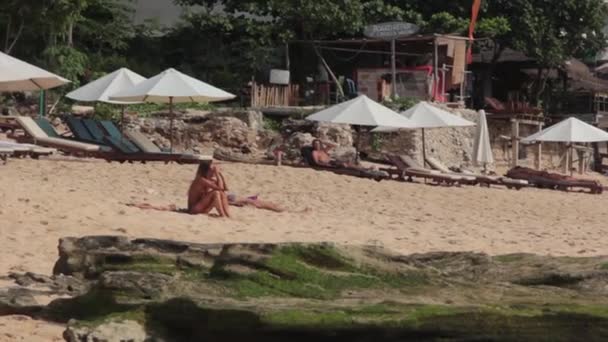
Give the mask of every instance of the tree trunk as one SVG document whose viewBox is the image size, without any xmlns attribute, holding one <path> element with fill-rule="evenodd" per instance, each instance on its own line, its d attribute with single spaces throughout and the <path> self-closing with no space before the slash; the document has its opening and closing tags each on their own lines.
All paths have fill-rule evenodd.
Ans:
<svg viewBox="0 0 608 342">
<path fill-rule="evenodd" d="M 7 46 L 5 50 L 5 53 L 10 55 L 11 52 L 17 42 L 22 34 L 22 32 L 24 28 L 24 21 L 22 17 L 21 20 L 20 25 L 14 38 L 12 42 L 8 46 L 8 40 L 9 42 L 8 35 L 8 30 L 7 33 L 7 41 L 6 39 Z"/>
<path fill-rule="evenodd" d="M 6 52 L 8 51 L 10 36 L 11 27 L 12 23 L 12 16 L 9 15 L 8 18 L 6 26 L 6 31 L 4 47 L 4 51 Z"/>
<path fill-rule="evenodd" d="M 532 99 L 531 99 L 535 106 L 540 106 L 541 97 L 546 87 L 547 82 L 550 69 L 546 69 L 542 67 L 538 67 L 537 72 L 534 89 L 534 91 L 532 95 Z"/>
<path fill-rule="evenodd" d="M 73 34 L 74 24 L 71 20 L 69 23 L 67 35 L 67 45 L 70 47 L 74 46 L 73 45 Z"/>
</svg>

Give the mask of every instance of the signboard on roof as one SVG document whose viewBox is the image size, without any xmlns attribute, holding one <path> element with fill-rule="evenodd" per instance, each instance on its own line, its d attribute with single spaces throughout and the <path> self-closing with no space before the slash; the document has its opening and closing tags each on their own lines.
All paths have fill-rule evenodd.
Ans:
<svg viewBox="0 0 608 342">
<path fill-rule="evenodd" d="M 401 37 L 408 36 L 415 34 L 419 31 L 419 27 L 415 24 L 404 22 L 389 22 L 367 26 L 364 30 L 364 35 L 369 38 L 380 39 L 385 39 L 389 40 L 394 39 Z"/>
</svg>

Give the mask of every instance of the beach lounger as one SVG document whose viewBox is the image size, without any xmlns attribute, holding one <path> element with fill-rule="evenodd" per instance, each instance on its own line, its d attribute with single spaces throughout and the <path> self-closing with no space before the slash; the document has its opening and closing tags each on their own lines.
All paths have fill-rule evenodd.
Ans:
<svg viewBox="0 0 608 342">
<path fill-rule="evenodd" d="M 125 138 L 112 121 L 98 121 L 92 120 L 86 122 L 88 128 L 94 126 L 101 127 L 105 132 L 104 141 L 117 150 L 121 152 L 124 161 L 138 161 L 142 162 L 153 161 L 166 162 L 164 163 L 174 162 L 181 164 L 195 164 L 200 163 L 200 161 L 208 159 L 208 157 L 204 156 L 189 154 L 158 152 L 145 152 L 138 147 L 126 137 Z"/>
<path fill-rule="evenodd" d="M 119 141 L 128 149 L 133 152 L 141 152 L 143 151 L 127 138 L 121 132 L 112 121 L 106 120 L 96 122 L 105 130 L 106 134 L 107 132 L 106 136 L 108 136 L 114 141 Z"/>
<path fill-rule="evenodd" d="M 603 191 L 603 187 L 601 183 L 597 181 L 591 180 L 580 179 L 555 173 L 551 173 L 546 171 L 540 171 L 529 168 L 517 166 L 509 170 L 506 175 L 507 177 L 515 179 L 522 179 L 539 188 L 548 189 L 567 191 L 574 188 L 578 188 L 589 189 L 591 194 L 601 194 Z"/>
<path fill-rule="evenodd" d="M 87 143 L 95 144 L 100 146 L 104 146 L 107 148 L 109 148 L 104 141 L 102 136 L 98 138 L 93 136 L 86 127 L 81 119 L 71 116 L 65 118 L 65 122 L 72 133 L 74 138 L 79 141 Z"/>
<path fill-rule="evenodd" d="M 332 166 L 320 165 L 316 164 L 312 155 L 312 151 L 313 151 L 311 146 L 306 146 L 301 149 L 301 154 L 306 164 L 306 167 L 321 171 L 328 171 L 336 174 L 353 176 L 355 177 L 373 179 L 377 181 L 390 178 L 390 175 L 384 171 L 382 171 L 353 167 L 346 167 Z"/>
<path fill-rule="evenodd" d="M 42 147 L 31 144 L 26 144 L 18 143 L 10 141 L 0 141 L 0 148 L 12 149 L 13 151 L 12 156 L 17 157 L 29 156 L 35 159 L 41 156 L 44 156 L 52 154 L 57 151 L 55 149 Z"/>
<path fill-rule="evenodd" d="M 21 116 L 17 117 L 17 121 L 21 127 L 33 141 L 33 143 L 37 145 L 56 148 L 64 152 L 72 154 L 91 156 L 98 155 L 103 152 L 100 146 L 92 144 L 79 142 L 61 137 L 49 123 L 50 128 L 45 126 L 46 131 L 40 126 L 30 117 Z M 46 126 L 47 120 L 44 120 L 42 125 Z M 51 135 L 47 134 L 48 131 Z"/>
<path fill-rule="evenodd" d="M 461 183 L 463 179 L 459 176 L 449 175 L 441 173 L 441 172 L 421 167 L 417 162 L 408 156 L 404 155 L 396 155 L 386 154 L 385 157 L 387 161 L 395 167 L 395 169 L 383 169 L 392 175 L 396 175 L 398 179 L 404 180 L 412 182 L 414 177 L 432 181 L 437 184 L 444 184 L 449 186 L 453 185 L 457 185 Z"/>
<path fill-rule="evenodd" d="M 8 158 L 8 157 L 14 153 L 14 150 L 10 148 L 6 147 L 0 147 L 0 160 L 1 160 L 3 164 L 7 164 Z"/>
<path fill-rule="evenodd" d="M 127 138 L 143 151 L 147 153 L 169 153 L 163 150 L 147 138 L 145 135 L 138 131 L 126 131 L 125 134 Z"/>
<path fill-rule="evenodd" d="M 510 189 L 514 189 L 519 190 L 524 187 L 528 186 L 528 182 L 524 180 L 515 179 L 511 179 L 507 177 L 485 175 L 466 171 L 460 172 L 455 172 L 451 170 L 444 164 L 440 161 L 432 157 L 427 156 L 426 161 L 432 168 L 446 174 L 449 174 L 466 177 L 474 179 L 476 184 L 477 183 L 483 186 L 489 187 L 492 185 L 503 185 Z"/>
<path fill-rule="evenodd" d="M 113 150 L 111 145 L 106 140 L 105 134 L 101 129 L 95 120 L 89 119 L 83 119 L 72 117 L 67 117 L 65 121 L 76 138 L 81 141 L 96 144 L 107 150 Z M 122 152 L 126 147 L 120 142 L 115 142 L 122 148 L 114 150 Z M 113 160 L 122 160 L 121 156 L 118 154 L 112 157 Z"/>
</svg>

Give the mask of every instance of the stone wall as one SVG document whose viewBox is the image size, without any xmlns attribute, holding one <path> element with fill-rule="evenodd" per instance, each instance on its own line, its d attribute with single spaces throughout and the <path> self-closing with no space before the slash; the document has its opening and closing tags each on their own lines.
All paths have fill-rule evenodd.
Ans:
<svg viewBox="0 0 608 342">
<path fill-rule="evenodd" d="M 173 125 L 173 144 L 175 150 L 199 152 L 220 147 L 250 151 L 266 147 L 268 132 L 263 132 L 262 113 L 254 111 L 233 111 L 221 110 L 212 112 L 196 111 L 190 110 L 176 115 Z M 139 130 L 147 135 L 158 145 L 162 147 L 170 147 L 171 123 L 167 115 L 159 114 L 147 118 L 135 117 L 129 117 L 127 121 L 129 129 Z"/>
</svg>

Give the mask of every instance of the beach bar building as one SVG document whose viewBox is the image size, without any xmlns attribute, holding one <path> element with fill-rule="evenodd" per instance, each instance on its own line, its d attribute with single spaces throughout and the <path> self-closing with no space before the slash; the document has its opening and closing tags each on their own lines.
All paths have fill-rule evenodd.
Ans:
<svg viewBox="0 0 608 342">
<path fill-rule="evenodd" d="M 402 37 L 394 40 L 362 38 L 327 40 L 302 40 L 290 42 L 286 47 L 285 69 L 271 71 L 268 79 L 256 80 L 252 88 L 251 106 L 258 108 L 285 106 L 327 105 L 362 94 L 379 102 L 392 97 L 409 98 L 447 103 L 459 103 L 463 105 L 471 93 L 470 74 L 466 69 L 466 54 L 469 38 L 447 35 L 431 34 Z"/>
</svg>

